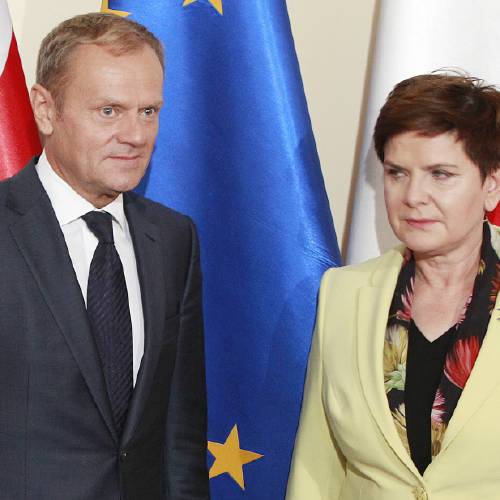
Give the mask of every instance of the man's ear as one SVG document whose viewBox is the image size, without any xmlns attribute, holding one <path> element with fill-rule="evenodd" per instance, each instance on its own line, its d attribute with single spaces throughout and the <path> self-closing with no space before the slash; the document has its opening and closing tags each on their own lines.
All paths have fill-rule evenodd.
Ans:
<svg viewBox="0 0 500 500">
<path fill-rule="evenodd" d="M 494 211 L 496 207 L 500 200 L 500 169 L 487 175 L 484 182 L 484 186 L 486 190 L 485 207 L 485 211 L 489 212 Z"/>
<path fill-rule="evenodd" d="M 50 92 L 46 88 L 39 84 L 34 84 L 30 92 L 30 100 L 35 119 L 40 133 L 44 136 L 50 136 L 53 131 L 53 123 L 57 113 L 54 101 Z"/>
</svg>

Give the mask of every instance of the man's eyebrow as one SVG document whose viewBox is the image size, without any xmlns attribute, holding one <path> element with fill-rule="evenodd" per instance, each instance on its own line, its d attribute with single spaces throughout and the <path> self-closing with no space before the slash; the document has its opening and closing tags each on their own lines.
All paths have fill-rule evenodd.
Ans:
<svg viewBox="0 0 500 500">
<path fill-rule="evenodd" d="M 98 107 L 113 106 L 126 107 L 126 104 L 122 101 L 113 97 L 98 97 L 93 102 L 94 107 Z M 155 107 L 159 108 L 163 106 L 164 102 L 162 98 L 161 100 L 139 105 L 140 109 L 151 107 Z"/>
<path fill-rule="evenodd" d="M 163 100 L 161 100 L 154 102 L 154 103 L 143 106 L 144 107 L 152 107 L 161 108 L 163 106 L 164 102 Z"/>
</svg>

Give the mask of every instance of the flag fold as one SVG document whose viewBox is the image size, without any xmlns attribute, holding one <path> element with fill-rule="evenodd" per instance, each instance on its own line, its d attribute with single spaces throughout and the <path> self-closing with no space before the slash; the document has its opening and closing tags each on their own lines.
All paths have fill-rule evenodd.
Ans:
<svg viewBox="0 0 500 500">
<path fill-rule="evenodd" d="M 148 26 L 165 44 L 167 61 L 165 99 L 158 140 L 149 171 L 138 191 L 192 216 L 200 231 L 203 269 L 209 411 L 209 455 L 212 497 L 216 500 L 231 499 L 275 500 L 283 498 L 298 420 L 307 359 L 314 323 L 317 291 L 323 270 L 339 263 L 340 258 L 304 94 L 285 2 L 276 0 L 237 2 L 230 0 L 152 1 L 139 3 L 123 0 L 109 2 L 109 8 L 131 13 L 131 18 Z"/>
</svg>

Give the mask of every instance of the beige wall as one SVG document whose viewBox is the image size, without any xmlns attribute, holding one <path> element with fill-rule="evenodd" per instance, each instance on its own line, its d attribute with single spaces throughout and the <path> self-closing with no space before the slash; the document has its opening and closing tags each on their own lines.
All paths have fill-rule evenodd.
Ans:
<svg viewBox="0 0 500 500">
<path fill-rule="evenodd" d="M 316 2 L 301 0 L 287 0 L 292 27 L 311 118 L 340 247 L 345 247 L 344 235 L 347 229 L 351 183 L 355 176 L 356 153 L 363 103 L 363 95 L 368 62 L 376 0 L 360 0 L 353 2 L 338 0 L 323 0 Z"/>
<path fill-rule="evenodd" d="M 27 81 L 30 86 L 33 81 L 37 53 L 40 42 L 47 32 L 59 22 L 73 15 L 81 13 L 100 10 L 101 0 L 7 0 L 9 7 Z"/>
<path fill-rule="evenodd" d="M 347 225 L 349 200 L 357 147 L 357 141 L 363 102 L 363 94 L 376 0 L 359 0 L 355 2 L 347 2 L 343 0 L 322 0 L 315 2 L 304 0 L 287 0 L 288 7 L 307 98 L 328 194 L 340 245 L 345 246 L 344 237 Z M 32 84 L 36 59 L 36 53 L 42 37 L 58 22 L 77 13 L 99 10 L 101 1 L 95 0 L 8 0 L 10 10 L 28 83 Z"/>
</svg>

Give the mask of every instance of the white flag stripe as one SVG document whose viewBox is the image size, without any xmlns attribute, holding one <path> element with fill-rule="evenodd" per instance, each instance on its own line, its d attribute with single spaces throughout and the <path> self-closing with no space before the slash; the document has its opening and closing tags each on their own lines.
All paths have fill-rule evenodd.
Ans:
<svg viewBox="0 0 500 500">
<path fill-rule="evenodd" d="M 10 16 L 7 5 L 6 0 L 0 0 L 0 75 L 2 74 L 6 62 L 10 47 L 12 36 L 12 25 Z"/>
<path fill-rule="evenodd" d="M 404 78 L 446 67 L 458 67 L 493 84 L 500 84 L 500 31 L 497 26 L 500 19 L 500 2 L 496 0 L 483 0 L 479 2 L 463 0 L 381 0 L 367 110 L 361 151 L 358 181 L 355 194 L 347 257 L 347 263 L 356 263 L 378 255 L 394 245 L 396 241 L 387 222 L 383 199 L 382 170 L 373 150 L 372 141 L 373 129 L 379 110 L 392 87 Z"/>
</svg>

